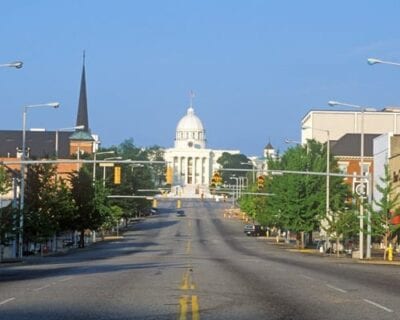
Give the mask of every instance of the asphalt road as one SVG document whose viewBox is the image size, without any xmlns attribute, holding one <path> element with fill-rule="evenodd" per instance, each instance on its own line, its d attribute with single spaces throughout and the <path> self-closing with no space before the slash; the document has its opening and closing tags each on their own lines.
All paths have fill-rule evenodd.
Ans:
<svg viewBox="0 0 400 320">
<path fill-rule="evenodd" d="M 131 231 L 126 232 L 122 240 L 98 243 L 89 248 L 77 250 L 64 256 L 31 259 L 22 265 L 0 265 L 0 320 L 97 319 L 249 319 L 400 319 L 400 267 L 394 266 L 361 265 L 331 258 L 324 258 L 285 251 L 260 239 L 244 236 L 242 224 L 236 220 L 223 218 L 222 209 L 228 204 L 205 201 L 182 200 L 182 207 L 186 214 L 185 218 L 175 216 L 175 201 L 159 201 L 160 214 L 149 218 L 133 226 Z"/>
</svg>

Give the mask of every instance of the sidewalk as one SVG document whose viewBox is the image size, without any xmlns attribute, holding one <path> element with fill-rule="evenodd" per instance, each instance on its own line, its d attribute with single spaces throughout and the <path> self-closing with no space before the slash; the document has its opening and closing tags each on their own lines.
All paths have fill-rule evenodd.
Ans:
<svg viewBox="0 0 400 320">
<path fill-rule="evenodd" d="M 400 266 L 400 254 L 394 254 L 393 261 L 383 260 L 383 254 L 381 250 L 373 250 L 372 257 L 371 259 L 365 259 L 361 260 L 357 258 L 353 258 L 350 256 L 342 254 L 338 257 L 334 254 L 321 253 L 318 249 L 308 248 L 301 249 L 297 248 L 295 244 L 279 241 L 281 242 L 276 242 L 276 237 L 257 237 L 258 240 L 266 241 L 270 245 L 282 248 L 284 250 L 291 252 L 295 252 L 303 254 L 307 254 L 324 258 L 331 258 L 337 261 L 349 263 L 370 264 L 381 265 L 385 265 Z M 232 219 L 240 221 L 244 225 L 249 219 L 244 212 L 241 212 L 239 208 L 228 208 L 223 211 L 223 217 L 226 219 Z"/>
<path fill-rule="evenodd" d="M 258 237 L 257 239 L 266 241 L 270 245 L 282 248 L 284 250 L 291 252 L 295 252 L 303 254 L 307 254 L 324 258 L 330 258 L 340 262 L 364 264 L 385 265 L 400 266 L 400 256 L 394 256 L 393 261 L 383 260 L 383 252 L 375 250 L 372 255 L 372 259 L 363 259 L 353 258 L 350 256 L 341 254 L 338 258 L 335 253 L 330 254 L 326 253 L 321 253 L 318 249 L 307 248 L 301 249 L 296 247 L 296 245 L 291 243 L 282 242 L 276 243 L 276 237 Z"/>
<path fill-rule="evenodd" d="M 85 244 L 85 248 L 74 247 L 70 247 L 60 248 L 55 252 L 50 252 L 43 254 L 44 255 L 39 254 L 24 256 L 23 259 L 16 258 L 4 259 L 0 264 L 0 269 L 4 267 L 16 266 L 20 265 L 33 264 L 43 262 L 45 258 L 51 257 L 66 256 L 64 255 L 72 254 L 77 251 L 88 250 L 98 244 L 110 241 L 120 240 L 124 238 L 123 233 L 132 229 L 135 224 L 141 221 L 141 219 L 133 219 L 128 225 L 128 227 L 122 227 L 119 231 L 119 236 L 113 235 L 104 236 L 104 239 L 100 236 L 97 237 L 96 242 L 92 242 Z"/>
</svg>

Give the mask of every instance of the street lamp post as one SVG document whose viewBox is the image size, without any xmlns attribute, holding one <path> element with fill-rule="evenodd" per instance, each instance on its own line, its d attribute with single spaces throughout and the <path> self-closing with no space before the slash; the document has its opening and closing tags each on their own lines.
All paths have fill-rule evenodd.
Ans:
<svg viewBox="0 0 400 320">
<path fill-rule="evenodd" d="M 230 179 L 235 179 L 236 182 L 235 187 L 233 193 L 233 206 L 235 206 L 235 200 L 238 193 L 239 183 L 239 177 L 233 176 L 231 176 Z"/>
<path fill-rule="evenodd" d="M 93 158 L 93 184 L 95 183 L 96 179 L 96 159 L 97 155 L 108 154 L 115 154 L 115 151 L 113 150 L 110 151 L 98 152 L 93 153 L 94 157 Z"/>
<path fill-rule="evenodd" d="M 367 189 L 364 186 L 366 182 L 364 172 L 364 117 L 365 111 L 376 111 L 376 109 L 352 104 L 335 101 L 330 101 L 327 103 L 331 106 L 342 106 L 354 108 L 361 110 L 361 119 L 360 138 L 361 142 L 360 159 L 360 171 L 361 181 L 363 193 L 360 198 L 361 198 L 360 205 L 360 222 L 359 243 L 360 259 L 363 259 L 364 253 L 363 243 L 364 239 L 363 233 L 364 227 L 364 203 L 365 193 Z M 370 212 L 368 211 L 367 241 L 366 256 L 367 259 L 371 258 L 371 239 Z"/>
<path fill-rule="evenodd" d="M 297 140 L 289 139 L 285 139 L 285 143 L 288 144 L 296 144 L 301 145 L 301 142 Z"/>
<path fill-rule="evenodd" d="M 242 195 L 242 194 L 245 182 L 244 184 L 244 180 L 245 181 L 244 177 L 239 177 L 239 199 Z"/>
<path fill-rule="evenodd" d="M 55 155 L 56 159 L 58 159 L 59 143 L 59 131 L 68 130 L 74 130 L 79 129 L 77 130 L 84 129 L 85 126 L 84 125 L 80 125 L 78 126 L 70 127 L 57 129 L 55 132 Z"/>
<path fill-rule="evenodd" d="M 326 218 L 328 219 L 330 215 L 330 131 L 326 129 L 323 129 L 311 127 L 305 126 L 307 127 L 303 127 L 303 129 L 309 129 L 324 132 L 327 134 L 327 148 L 326 167 Z M 339 250 L 338 247 L 337 250 Z"/>
<path fill-rule="evenodd" d="M 0 64 L 0 67 L 13 67 L 18 69 L 22 68 L 23 64 L 24 63 L 20 61 L 16 61 L 14 62 L 2 64 Z"/>
<path fill-rule="evenodd" d="M 384 64 L 396 66 L 400 66 L 400 64 L 399 62 L 395 62 L 387 61 L 375 58 L 368 58 L 367 61 L 369 65 L 382 64 Z M 370 219 L 370 215 L 368 218 L 368 233 L 370 236 L 371 230 Z M 369 199 L 371 199 L 372 195 L 372 188 L 372 184 L 370 184 L 369 192 L 371 193 L 369 196 Z M 370 175 L 369 177 L 369 181 L 372 181 L 372 179 Z"/>
<path fill-rule="evenodd" d="M 303 145 L 300 141 L 291 139 L 285 139 L 285 143 L 288 144 L 292 144 Z M 308 143 L 307 141 L 305 144 L 306 150 L 307 155 L 309 151 Z"/>
<path fill-rule="evenodd" d="M 18 247 L 19 257 L 22 258 L 23 254 L 23 232 L 24 216 L 23 212 L 24 208 L 24 202 L 25 180 L 25 170 L 26 150 L 26 121 L 27 111 L 32 108 L 40 108 L 44 107 L 59 108 L 59 102 L 53 102 L 51 103 L 43 104 L 29 105 L 23 107 L 23 120 L 22 143 L 22 147 L 21 164 L 20 169 L 21 173 L 20 196 L 20 205 L 19 236 L 19 242 Z"/>
<path fill-rule="evenodd" d="M 257 165 L 256 165 L 257 163 L 255 159 L 254 162 L 251 160 L 247 162 L 242 162 L 239 164 L 246 165 L 251 165 L 252 167 L 253 180 L 252 183 L 255 183 L 256 179 L 256 171 Z"/>
</svg>

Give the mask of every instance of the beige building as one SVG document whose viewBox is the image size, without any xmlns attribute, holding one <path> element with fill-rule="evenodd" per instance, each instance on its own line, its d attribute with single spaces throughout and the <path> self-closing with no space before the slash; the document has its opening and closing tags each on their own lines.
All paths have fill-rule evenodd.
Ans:
<svg viewBox="0 0 400 320">
<path fill-rule="evenodd" d="M 301 140 L 303 144 L 309 139 L 314 139 L 322 143 L 326 142 L 327 138 L 327 132 L 319 130 L 329 130 L 330 140 L 337 140 L 347 133 L 361 133 L 362 127 L 362 112 L 358 111 L 319 110 L 312 110 L 305 115 L 301 122 L 302 127 L 301 132 Z M 395 134 L 400 134 L 400 108 L 386 108 L 380 111 L 369 112 L 364 112 L 364 133 L 374 134 L 392 132 Z"/>
<path fill-rule="evenodd" d="M 375 168 L 373 173 L 375 184 L 382 184 L 381 180 L 385 175 L 385 165 L 388 165 L 389 171 L 393 185 L 396 192 L 400 192 L 400 135 L 395 135 L 391 133 L 387 133 L 375 138 L 373 147 Z M 379 191 L 374 184 L 373 195 L 374 193 L 374 199 L 380 201 L 381 195 Z"/>
</svg>

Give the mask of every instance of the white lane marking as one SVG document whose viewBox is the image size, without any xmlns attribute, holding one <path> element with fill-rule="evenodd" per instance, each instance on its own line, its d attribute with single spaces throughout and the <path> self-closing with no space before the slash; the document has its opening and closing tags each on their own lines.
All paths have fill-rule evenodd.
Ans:
<svg viewBox="0 0 400 320">
<path fill-rule="evenodd" d="M 72 279 L 72 277 L 68 277 L 63 279 L 58 280 L 59 282 L 63 282 L 68 281 Z"/>
<path fill-rule="evenodd" d="M 16 297 L 12 297 L 12 298 L 7 299 L 0 302 L 0 305 L 3 305 L 16 299 L 14 298 Z"/>
<path fill-rule="evenodd" d="M 347 291 L 342 289 L 329 284 L 326 284 L 327 287 L 333 289 L 342 293 L 347 293 Z"/>
<path fill-rule="evenodd" d="M 384 310 L 391 313 L 393 312 L 393 310 L 388 308 L 373 301 L 367 299 L 363 299 L 364 301 L 368 303 Z"/>
<path fill-rule="evenodd" d="M 48 283 L 47 285 L 34 289 L 35 292 L 36 290 L 36 292 L 44 289 L 50 287 L 50 286 Z"/>
<path fill-rule="evenodd" d="M 315 280 L 313 278 L 305 275 L 301 274 L 302 277 L 307 279 L 310 280 Z"/>
</svg>

